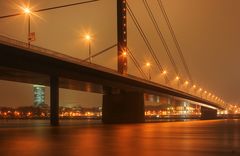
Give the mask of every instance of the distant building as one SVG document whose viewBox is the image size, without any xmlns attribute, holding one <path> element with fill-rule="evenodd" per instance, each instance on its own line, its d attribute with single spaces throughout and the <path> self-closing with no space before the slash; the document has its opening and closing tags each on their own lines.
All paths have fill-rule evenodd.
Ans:
<svg viewBox="0 0 240 156">
<path fill-rule="evenodd" d="M 39 85 L 33 85 L 34 99 L 34 106 L 36 107 L 43 106 L 45 103 L 45 86 Z"/>
</svg>

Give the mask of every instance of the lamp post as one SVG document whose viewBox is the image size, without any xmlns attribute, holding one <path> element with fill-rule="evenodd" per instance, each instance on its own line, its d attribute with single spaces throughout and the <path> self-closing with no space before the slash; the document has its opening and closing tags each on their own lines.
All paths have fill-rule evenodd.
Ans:
<svg viewBox="0 0 240 156">
<path fill-rule="evenodd" d="M 175 76 L 177 77 L 175 78 L 177 82 L 177 86 L 179 90 L 180 87 L 180 77 L 179 76 Z"/>
<path fill-rule="evenodd" d="M 202 93 L 203 95 L 202 89 L 203 88 L 199 88 L 200 96 L 202 99 Z"/>
<path fill-rule="evenodd" d="M 168 84 L 167 76 L 167 72 L 168 71 L 164 70 L 162 72 L 163 77 L 164 75 L 165 80 L 165 84 Z"/>
<path fill-rule="evenodd" d="M 151 80 L 151 73 L 150 72 L 151 68 L 151 64 L 148 62 L 147 61 L 146 65 L 148 69 L 148 79 Z"/>
<path fill-rule="evenodd" d="M 185 81 L 184 83 L 186 87 L 186 92 L 188 92 L 188 89 L 189 81 Z"/>
<path fill-rule="evenodd" d="M 92 57 L 91 50 L 91 46 L 92 36 L 88 34 L 85 35 L 85 39 L 88 43 L 88 47 L 89 57 L 89 62 L 92 63 Z"/>
<path fill-rule="evenodd" d="M 194 85 L 193 85 L 192 89 L 193 87 L 193 94 L 196 94 L 196 87 L 198 86 Z"/>
<path fill-rule="evenodd" d="M 24 14 L 28 16 L 28 34 L 27 35 L 28 47 L 30 47 L 31 37 L 30 35 L 31 31 L 31 22 L 30 24 L 31 20 L 31 12 L 30 8 L 23 8 Z"/>
</svg>

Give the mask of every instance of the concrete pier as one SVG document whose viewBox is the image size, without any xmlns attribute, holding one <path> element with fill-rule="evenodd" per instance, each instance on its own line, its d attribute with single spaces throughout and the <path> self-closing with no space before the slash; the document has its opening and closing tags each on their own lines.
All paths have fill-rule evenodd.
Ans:
<svg viewBox="0 0 240 156">
<path fill-rule="evenodd" d="M 201 107 L 201 118 L 202 120 L 217 119 L 217 110 L 204 107 Z"/>
<path fill-rule="evenodd" d="M 143 93 L 135 92 L 125 92 L 127 93 L 112 94 L 104 95 L 103 98 L 103 115 L 102 117 L 103 123 L 140 123 L 145 121 L 144 118 L 144 95 Z"/>
</svg>

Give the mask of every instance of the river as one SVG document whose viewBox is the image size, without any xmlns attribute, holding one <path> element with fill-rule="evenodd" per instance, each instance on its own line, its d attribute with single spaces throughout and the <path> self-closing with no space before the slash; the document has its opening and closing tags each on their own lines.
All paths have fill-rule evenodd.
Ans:
<svg viewBox="0 0 240 156">
<path fill-rule="evenodd" d="M 61 126 L 57 127 L 51 127 L 48 125 L 48 121 L 30 121 L 0 121 L 0 155 L 3 156 L 7 155 L 12 156 L 20 155 L 23 156 L 31 155 L 36 156 L 40 155 L 49 156 L 47 155 L 56 156 L 81 155 L 121 156 L 131 156 L 144 155 L 149 156 L 153 155 L 172 156 L 240 156 L 240 120 L 220 120 L 198 121 L 176 122 L 145 123 L 143 124 L 131 124 L 107 125 L 99 123 L 99 121 L 61 121 Z"/>
</svg>

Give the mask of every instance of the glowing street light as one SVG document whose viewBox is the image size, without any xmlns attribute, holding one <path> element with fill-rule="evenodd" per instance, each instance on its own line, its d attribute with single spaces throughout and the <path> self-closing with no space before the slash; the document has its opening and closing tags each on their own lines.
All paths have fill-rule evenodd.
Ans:
<svg viewBox="0 0 240 156">
<path fill-rule="evenodd" d="M 180 87 L 180 80 L 179 82 L 180 78 L 179 76 L 176 76 L 175 80 L 177 81 L 177 86 L 179 90 Z"/>
<path fill-rule="evenodd" d="M 148 62 L 146 64 L 147 67 L 150 67 L 151 64 Z"/>
<path fill-rule="evenodd" d="M 31 8 L 26 7 L 24 8 L 23 9 L 23 13 L 28 16 L 28 35 L 27 39 L 28 43 L 28 47 L 30 47 L 30 42 L 33 40 L 31 34 L 31 29 L 30 25 L 31 27 L 30 22 L 30 18 L 32 13 L 30 9 Z"/>
<path fill-rule="evenodd" d="M 125 57 L 127 56 L 127 52 L 125 51 L 124 50 L 122 54 L 124 58 Z"/>
<path fill-rule="evenodd" d="M 149 80 L 151 80 L 151 72 L 150 74 L 151 65 L 148 61 L 146 64 L 146 65 L 148 69 L 148 72 Z"/>
<path fill-rule="evenodd" d="M 187 93 L 189 90 L 188 91 L 189 88 L 189 81 L 186 80 L 184 83 Z"/>
<path fill-rule="evenodd" d="M 90 34 L 86 34 L 84 38 L 85 38 L 85 39 L 88 43 L 89 50 L 88 48 L 89 54 L 89 60 L 91 64 L 92 60 L 92 56 L 91 51 L 91 46 L 92 36 Z"/>
<path fill-rule="evenodd" d="M 180 77 L 178 75 L 175 79 L 178 81 L 179 79 L 180 81 Z"/>
<path fill-rule="evenodd" d="M 31 12 L 32 11 L 28 8 L 23 8 L 24 13 L 26 14 L 30 14 Z"/>
<path fill-rule="evenodd" d="M 200 87 L 199 90 L 198 90 L 200 94 L 200 95 L 202 99 L 203 94 L 202 90 L 203 91 L 202 87 L 201 89 Z"/>
<path fill-rule="evenodd" d="M 167 71 L 165 70 L 161 73 L 164 75 L 168 74 L 167 73 Z"/>
</svg>

